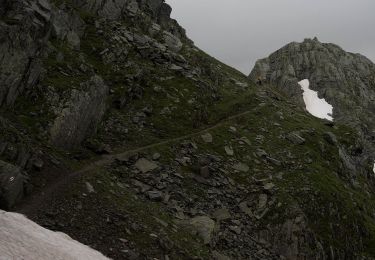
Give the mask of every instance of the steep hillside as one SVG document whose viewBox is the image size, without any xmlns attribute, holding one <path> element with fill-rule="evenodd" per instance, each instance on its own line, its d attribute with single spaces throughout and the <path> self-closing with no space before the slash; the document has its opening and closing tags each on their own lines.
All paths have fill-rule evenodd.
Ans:
<svg viewBox="0 0 375 260">
<path fill-rule="evenodd" d="M 334 123 L 312 117 L 300 106 L 302 94 L 297 91 L 281 92 L 276 80 L 260 86 L 255 85 L 246 76 L 210 57 L 196 47 L 176 21 L 170 18 L 171 8 L 161 0 L 39 0 L 15 1 L 1 0 L 0 5 L 0 123 L 0 207 L 19 211 L 47 228 L 63 232 L 115 259 L 372 259 L 375 255 L 374 173 L 362 162 L 369 162 L 369 147 L 356 127 L 339 120 Z M 290 92 L 299 95 L 295 100 L 289 96 Z M 362 107 L 365 114 L 370 107 Z"/>
<path fill-rule="evenodd" d="M 26 169 L 30 174 L 43 168 L 60 167 L 63 161 L 77 160 L 116 150 L 139 146 L 186 133 L 219 120 L 234 112 L 244 110 L 240 105 L 252 91 L 248 89 L 241 74 L 209 57 L 193 46 L 185 36 L 184 30 L 173 20 L 168 17 L 172 9 L 161 1 L 132 1 L 3 1 L 1 7 L 2 18 L 0 22 L 1 30 L 0 80 L 1 84 L 1 138 L 0 153 L 3 160 Z M 10 206 L 30 188 L 22 183 L 28 179 L 18 174 L 13 174 L 19 181 L 13 196 L 1 204 Z M 42 186 L 45 179 L 36 173 L 34 186 Z M 242 100 L 233 99 L 240 92 L 244 94 Z"/>
</svg>

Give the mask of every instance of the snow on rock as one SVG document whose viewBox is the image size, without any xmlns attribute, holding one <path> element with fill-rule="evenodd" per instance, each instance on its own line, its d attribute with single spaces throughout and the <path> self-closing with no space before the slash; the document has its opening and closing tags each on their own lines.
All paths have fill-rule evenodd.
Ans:
<svg viewBox="0 0 375 260">
<path fill-rule="evenodd" d="M 107 260 L 109 259 L 97 251 L 74 240 L 64 233 L 50 231 L 31 221 L 21 214 L 8 212 L 0 210 L 0 259 L 18 259 L 45 260 L 54 259 L 75 260 L 80 259 L 103 260 Z"/>
<path fill-rule="evenodd" d="M 374 162 L 373 171 L 375 174 L 375 164 Z"/>
<path fill-rule="evenodd" d="M 333 121 L 332 113 L 333 109 L 332 105 L 326 102 L 326 101 L 323 97 L 321 100 L 318 96 L 318 92 L 315 91 L 310 89 L 309 86 L 310 84 L 308 79 L 307 79 L 300 81 L 299 84 L 304 92 L 303 94 L 303 98 L 306 106 L 307 111 L 314 116 L 319 118 L 326 119 L 330 121 Z"/>
</svg>

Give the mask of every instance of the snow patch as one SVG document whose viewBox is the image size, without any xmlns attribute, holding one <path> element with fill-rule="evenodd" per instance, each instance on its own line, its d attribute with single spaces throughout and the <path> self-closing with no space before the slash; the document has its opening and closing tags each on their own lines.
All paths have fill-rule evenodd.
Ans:
<svg viewBox="0 0 375 260">
<path fill-rule="evenodd" d="M 306 106 L 307 111 L 314 116 L 322 119 L 326 119 L 330 121 L 333 121 L 332 112 L 333 112 L 333 108 L 324 98 L 320 99 L 318 96 L 318 92 L 315 91 L 310 89 L 309 86 L 310 84 L 308 79 L 304 79 L 306 80 L 303 80 L 298 83 L 301 87 L 304 92 L 303 94 L 303 98 Z"/>
<path fill-rule="evenodd" d="M 103 260 L 109 260 L 100 253 L 74 240 L 64 233 L 54 232 L 44 228 L 33 222 L 21 214 L 8 212 L 0 210 L 0 259 L 36 259 L 40 260 L 55 259 L 65 259 L 69 260 L 80 259 Z"/>
<path fill-rule="evenodd" d="M 375 164 L 374 162 L 373 171 L 375 174 Z"/>
</svg>

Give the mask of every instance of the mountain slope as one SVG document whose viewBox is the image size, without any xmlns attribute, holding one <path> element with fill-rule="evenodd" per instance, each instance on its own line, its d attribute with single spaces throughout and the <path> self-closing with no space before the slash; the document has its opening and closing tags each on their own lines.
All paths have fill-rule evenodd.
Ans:
<svg viewBox="0 0 375 260">
<path fill-rule="evenodd" d="M 367 160 L 357 151 L 367 149 L 356 129 L 339 121 L 335 124 L 312 117 L 299 106 L 300 97 L 294 100 L 280 90 L 277 82 L 259 87 L 242 74 L 202 52 L 187 37 L 184 30 L 170 16 L 171 8 L 161 0 L 128 0 L 52 1 L 42 0 L 12 1 L 2 0 L 0 4 L 0 57 L 1 121 L 0 207 L 12 208 L 48 228 L 61 231 L 115 259 L 336 259 L 371 258 L 375 253 L 375 235 L 373 176 L 361 163 Z"/>
</svg>

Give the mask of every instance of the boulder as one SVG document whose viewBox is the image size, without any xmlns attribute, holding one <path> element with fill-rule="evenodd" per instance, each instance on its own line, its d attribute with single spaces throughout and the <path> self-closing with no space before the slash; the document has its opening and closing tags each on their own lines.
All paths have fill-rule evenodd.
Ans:
<svg viewBox="0 0 375 260">
<path fill-rule="evenodd" d="M 241 172 L 248 172 L 249 170 L 249 166 L 243 163 L 240 162 L 235 164 L 231 167 L 234 169 Z"/>
<path fill-rule="evenodd" d="M 293 133 L 289 133 L 286 137 L 288 141 L 289 139 L 289 141 L 294 144 L 301 145 L 305 143 L 307 141 L 296 132 L 291 132 Z"/>
<path fill-rule="evenodd" d="M 246 201 L 244 201 L 240 203 L 239 206 L 240 210 L 247 215 L 251 217 L 253 216 L 253 211 L 252 213 L 251 207 L 250 209 Z"/>
<path fill-rule="evenodd" d="M 204 142 L 208 143 L 212 143 L 213 142 L 213 138 L 211 134 L 210 133 L 206 133 L 202 135 L 201 136 Z"/>
<path fill-rule="evenodd" d="M 204 244 L 209 244 L 212 238 L 214 232 L 215 226 L 215 221 L 210 218 L 206 216 L 198 216 L 191 219 L 187 221 L 188 226 L 192 229 L 194 233 L 201 237 L 202 241 L 203 239 Z"/>
<path fill-rule="evenodd" d="M 158 34 L 161 30 L 161 26 L 160 25 L 156 23 L 152 23 L 149 29 L 149 34 L 153 37 Z"/>
<path fill-rule="evenodd" d="M 231 215 L 228 209 L 226 208 L 221 208 L 219 209 L 218 209 L 212 214 L 213 218 L 217 220 L 218 221 L 226 220 L 231 218 Z"/>
<path fill-rule="evenodd" d="M 154 153 L 152 157 L 153 160 L 159 160 L 161 156 L 160 153 Z"/>
<path fill-rule="evenodd" d="M 234 155 L 234 152 L 232 147 L 230 146 L 225 146 L 224 149 L 227 155 L 232 156 Z"/>
<path fill-rule="evenodd" d="M 106 101 L 109 91 L 108 86 L 105 85 L 101 77 L 97 76 L 93 76 L 90 80 L 81 84 L 81 89 L 77 90 L 75 89 L 71 91 L 70 97 L 66 102 L 64 108 L 58 112 L 58 115 L 50 131 L 51 135 L 51 142 L 58 147 L 66 149 L 71 149 L 80 145 L 83 140 L 95 132 L 98 124 L 101 120 L 106 109 Z"/>
<path fill-rule="evenodd" d="M 91 183 L 87 182 L 85 183 L 86 187 L 88 193 L 94 193 L 95 191 L 95 190 Z"/>
<path fill-rule="evenodd" d="M 25 174 L 20 167 L 18 167 L 0 160 L 0 208 L 7 209 L 11 208 L 14 204 L 24 196 L 25 186 L 27 179 Z"/>
<path fill-rule="evenodd" d="M 155 163 L 144 158 L 140 158 L 135 164 L 135 167 L 143 173 L 145 173 L 149 172 L 158 168 L 158 165 Z"/>
<path fill-rule="evenodd" d="M 130 0 L 128 4 L 126 9 L 128 14 L 131 16 L 135 16 L 139 11 L 139 6 L 137 1 L 135 0 Z"/>
<path fill-rule="evenodd" d="M 336 145 L 338 143 L 336 135 L 331 132 L 325 132 L 323 135 L 323 137 L 328 143 L 332 145 Z"/>
<path fill-rule="evenodd" d="M 163 38 L 164 42 L 167 46 L 170 51 L 174 52 L 178 52 L 182 49 L 183 45 L 180 39 L 174 35 L 169 32 L 165 31 L 163 31 Z"/>
<path fill-rule="evenodd" d="M 148 191 L 147 194 L 148 198 L 153 201 L 159 201 L 159 202 L 163 200 L 163 193 L 159 191 L 154 190 L 152 191 Z"/>
</svg>

